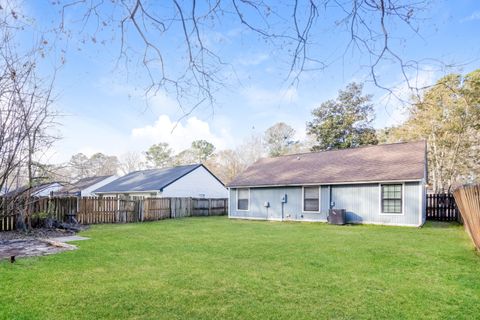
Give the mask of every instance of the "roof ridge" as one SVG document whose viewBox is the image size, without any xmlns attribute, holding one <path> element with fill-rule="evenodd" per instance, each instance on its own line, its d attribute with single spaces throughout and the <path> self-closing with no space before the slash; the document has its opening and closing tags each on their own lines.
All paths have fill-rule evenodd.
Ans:
<svg viewBox="0 0 480 320">
<path fill-rule="evenodd" d="M 424 140 L 407 141 L 388 143 L 373 145 L 364 145 L 355 147 L 339 149 L 322 150 L 316 151 L 308 151 L 296 153 L 281 155 L 273 157 L 265 157 L 258 160 L 286 157 L 302 155 L 309 154 L 314 154 L 332 152 L 339 152 L 343 151 L 352 150 L 362 149 L 375 147 L 386 146 L 405 144 L 410 144 L 422 142 L 426 142 L 425 138 Z"/>
</svg>

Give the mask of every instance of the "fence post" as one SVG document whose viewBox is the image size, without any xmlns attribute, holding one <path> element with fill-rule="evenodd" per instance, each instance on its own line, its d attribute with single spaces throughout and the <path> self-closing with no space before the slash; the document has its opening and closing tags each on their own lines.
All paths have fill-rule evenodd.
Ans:
<svg viewBox="0 0 480 320">
<path fill-rule="evenodd" d="M 190 203 L 189 208 L 190 212 L 189 212 L 188 216 L 193 216 L 194 214 L 194 202 L 192 197 L 189 197 L 189 201 Z"/>
</svg>

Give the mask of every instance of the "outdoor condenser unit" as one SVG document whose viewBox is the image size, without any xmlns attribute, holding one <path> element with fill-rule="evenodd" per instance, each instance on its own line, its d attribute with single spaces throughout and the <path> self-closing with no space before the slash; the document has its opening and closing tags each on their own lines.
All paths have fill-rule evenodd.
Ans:
<svg viewBox="0 0 480 320">
<path fill-rule="evenodd" d="M 344 209 L 330 209 L 329 212 L 328 221 L 330 224 L 339 225 L 344 225 L 346 222 L 346 217 L 345 219 L 346 214 L 346 210 Z"/>
</svg>

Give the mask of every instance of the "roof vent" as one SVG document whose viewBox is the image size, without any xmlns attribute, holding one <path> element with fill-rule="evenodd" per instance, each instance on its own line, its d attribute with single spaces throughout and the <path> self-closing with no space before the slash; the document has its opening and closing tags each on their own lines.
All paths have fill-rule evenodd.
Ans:
<svg viewBox="0 0 480 320">
<path fill-rule="evenodd" d="M 295 159 L 300 160 L 301 159 L 300 156 L 296 156 L 298 157 Z"/>
</svg>

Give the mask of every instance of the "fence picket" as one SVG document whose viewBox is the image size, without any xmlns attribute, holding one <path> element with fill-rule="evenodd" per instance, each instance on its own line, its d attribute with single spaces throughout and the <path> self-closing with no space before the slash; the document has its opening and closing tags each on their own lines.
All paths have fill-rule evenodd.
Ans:
<svg viewBox="0 0 480 320">
<path fill-rule="evenodd" d="M 427 194 L 427 220 L 448 221 L 460 221 L 460 217 L 458 209 L 453 194 L 448 193 L 444 194 Z"/>
<path fill-rule="evenodd" d="M 208 216 L 223 215 L 227 213 L 227 199 L 185 198 L 152 198 L 129 200 L 110 197 L 87 197 L 79 198 L 73 197 L 59 198 L 46 198 L 10 199 L 0 197 L 0 231 L 15 230 L 18 210 L 23 210 L 27 213 L 24 218 L 28 226 L 36 227 L 43 223 L 43 213 L 58 221 L 67 221 L 67 217 L 74 215 L 77 222 L 83 224 L 116 223 L 122 222 L 126 223 L 142 221 L 152 221 L 173 218 L 179 218 L 193 216 Z"/>
</svg>

